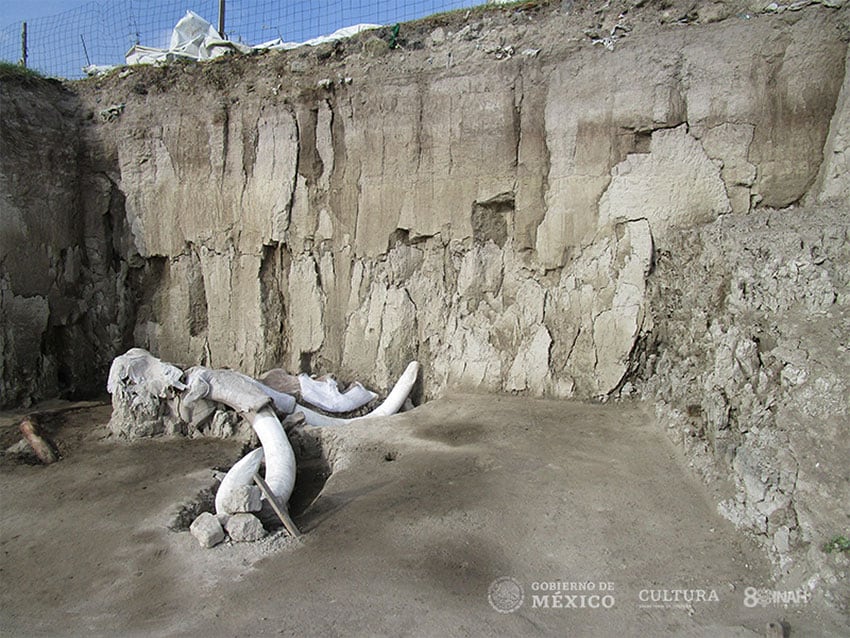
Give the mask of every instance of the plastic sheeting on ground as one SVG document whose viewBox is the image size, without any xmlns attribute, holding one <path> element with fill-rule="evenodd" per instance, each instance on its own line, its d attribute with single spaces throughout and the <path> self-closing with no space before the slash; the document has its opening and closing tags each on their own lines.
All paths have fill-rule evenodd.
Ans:
<svg viewBox="0 0 850 638">
<path fill-rule="evenodd" d="M 254 46 L 253 49 L 258 50 L 287 50 L 296 48 L 302 46 L 314 46 L 354 36 L 363 31 L 380 28 L 382 25 L 363 23 L 339 29 L 328 35 L 321 36 L 302 42 L 286 42 L 279 38 Z"/>
<path fill-rule="evenodd" d="M 223 39 L 215 28 L 205 19 L 191 11 L 187 11 L 186 15 L 174 27 L 168 49 L 159 49 L 135 44 L 126 55 L 126 64 L 137 64 L 169 62 L 179 59 L 205 60 L 214 58 L 231 51 L 246 53 L 251 51 L 251 47 Z"/>
<path fill-rule="evenodd" d="M 293 42 L 285 42 L 280 38 L 251 47 L 224 39 L 208 21 L 190 10 L 174 27 L 168 49 L 160 49 L 136 44 L 125 55 L 127 65 L 165 63 L 180 59 L 203 60 L 215 58 L 230 52 L 248 53 L 254 50 L 288 50 L 304 45 L 312 46 L 353 36 L 365 30 L 378 28 L 382 25 L 368 24 L 360 24 L 342 28 L 329 35 L 321 36 L 301 43 Z M 104 72 L 105 67 L 93 67 L 92 73 Z"/>
</svg>

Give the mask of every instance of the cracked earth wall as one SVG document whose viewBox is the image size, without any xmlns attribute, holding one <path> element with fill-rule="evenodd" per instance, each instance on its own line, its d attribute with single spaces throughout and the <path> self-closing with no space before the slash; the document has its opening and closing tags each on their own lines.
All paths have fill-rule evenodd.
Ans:
<svg viewBox="0 0 850 638">
<path fill-rule="evenodd" d="M 648 291 L 657 327 L 644 351 L 648 356 L 637 382 L 674 440 L 684 447 L 693 467 L 711 482 L 726 477 L 735 483 L 719 511 L 759 540 L 774 560 L 778 574 L 791 588 L 813 586 L 824 588 L 834 603 L 848 610 L 850 590 L 841 574 L 847 567 L 847 559 L 822 552 L 822 546 L 845 528 L 850 491 L 846 463 L 850 425 L 847 381 L 850 375 L 850 217 L 846 200 L 838 204 L 765 212 L 756 220 L 730 216 L 678 235 L 670 250 L 660 253 Z"/>
<path fill-rule="evenodd" d="M 324 65 L 304 65 L 304 54 L 260 60 L 260 73 L 244 67 L 177 68 L 161 78 L 152 70 L 81 89 L 82 99 L 94 113 L 111 101 L 127 104 L 120 118 L 105 123 L 95 116 L 85 128 L 89 145 L 106 150 L 95 168 L 122 192 L 134 250 L 158 282 L 139 306 L 133 341 L 173 361 L 235 367 L 255 374 L 273 365 L 317 371 L 333 370 L 385 389 L 411 357 L 423 361 L 425 396 L 453 386 L 554 396 L 599 397 L 621 384 L 635 343 L 650 329 L 643 293 L 655 249 L 665 249 L 670 233 L 729 214 L 748 215 L 764 205 L 780 207 L 800 201 L 817 179 L 843 76 L 846 47 L 832 11 L 820 8 L 797 13 L 794 20 L 771 17 L 661 30 L 646 39 L 633 35 L 612 52 L 591 45 L 497 61 L 467 36 L 425 35 L 426 51 L 406 53 L 409 72 L 399 73 L 392 50 L 371 58 L 366 45 L 351 44 L 339 61 L 330 51 Z M 470 52 L 465 63 L 448 66 L 424 64 L 449 47 Z M 487 23 L 478 25 L 478 38 L 486 41 Z"/>
<path fill-rule="evenodd" d="M 136 69 L 73 85 L 73 91 L 3 85 L 3 258 L 0 268 L 2 405 L 18 404 L 103 379 L 111 356 L 134 344 L 181 365 L 201 363 L 258 374 L 271 367 L 338 374 L 386 390 L 411 358 L 423 362 L 422 399 L 451 387 L 591 399 L 637 394 L 657 403 L 658 415 L 707 478 L 730 477 L 734 485 L 722 511 L 764 543 L 785 578 L 818 572 L 841 604 L 840 559 L 818 553 L 819 542 L 845 525 L 842 454 L 846 455 L 846 334 L 848 155 L 848 11 L 834 2 L 785 13 L 741 13 L 734 3 L 699 4 L 696 19 L 662 19 L 676 9 L 645 8 L 611 50 L 593 43 L 580 26 L 620 19 L 620 4 L 571 9 L 567 4 L 432 21 L 406 27 L 406 49 L 391 51 L 381 30 L 337 45 L 196 65 Z M 833 359 L 819 349 L 843 347 Z"/>
<path fill-rule="evenodd" d="M 79 99 L 59 83 L 4 77 L 0 81 L 0 275 L 0 407 L 27 405 L 34 401 L 59 395 L 80 396 L 102 393 L 103 373 L 132 330 L 133 314 L 126 283 L 129 271 L 123 245 L 127 242 L 120 192 L 104 185 L 104 177 L 88 173 L 83 167 L 84 150 L 78 127 Z"/>
</svg>

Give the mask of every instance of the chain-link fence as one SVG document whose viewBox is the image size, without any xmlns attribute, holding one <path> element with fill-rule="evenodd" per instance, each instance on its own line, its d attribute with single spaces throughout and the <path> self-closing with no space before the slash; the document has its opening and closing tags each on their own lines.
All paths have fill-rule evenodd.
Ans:
<svg viewBox="0 0 850 638">
<path fill-rule="evenodd" d="M 88 2 L 58 15 L 27 20 L 26 29 L 27 66 L 49 76 L 72 79 L 84 76 L 82 69 L 89 64 L 102 65 L 122 64 L 126 52 L 135 44 L 166 49 L 174 26 L 190 9 L 218 27 L 220 6 L 224 4 L 225 34 L 228 39 L 251 46 L 277 38 L 287 41 L 298 42 L 330 33 L 342 27 L 362 23 L 391 24 L 415 19 L 435 13 L 482 4 L 484 0 L 324 0 L 317 1 L 295 0 L 198 0 L 106 0 Z M 0 60 L 17 63 L 22 59 L 22 23 L 4 25 L 0 32 Z"/>
</svg>

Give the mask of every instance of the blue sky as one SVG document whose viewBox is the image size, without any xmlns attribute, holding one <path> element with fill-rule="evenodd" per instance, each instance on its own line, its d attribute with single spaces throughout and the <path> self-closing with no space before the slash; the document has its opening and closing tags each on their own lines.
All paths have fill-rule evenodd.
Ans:
<svg viewBox="0 0 850 638">
<path fill-rule="evenodd" d="M 174 24 L 190 9 L 215 24 L 218 11 L 218 0 L 0 0 L 0 60 L 17 62 L 21 55 L 20 22 L 28 21 L 28 66 L 48 75 L 69 78 L 81 77 L 83 67 L 90 63 L 100 65 L 123 64 L 125 52 L 135 43 L 161 48 L 166 47 Z M 226 34 L 231 39 L 252 45 L 280 37 L 287 41 L 298 42 L 334 31 L 339 28 L 365 22 L 390 24 L 425 16 L 435 12 L 477 4 L 474 0 L 227 0 Z"/>
<path fill-rule="evenodd" d="M 11 23 L 23 21 L 29 19 L 57 14 L 85 3 L 66 0 L 1 0 L 0 5 L 0 26 L 5 26 Z"/>
</svg>

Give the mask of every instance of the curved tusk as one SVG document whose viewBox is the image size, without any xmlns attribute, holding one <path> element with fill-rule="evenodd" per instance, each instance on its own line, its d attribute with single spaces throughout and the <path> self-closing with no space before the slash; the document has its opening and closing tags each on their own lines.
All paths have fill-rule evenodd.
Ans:
<svg viewBox="0 0 850 638">
<path fill-rule="evenodd" d="M 296 461 L 293 449 L 278 418 L 271 406 L 262 408 L 259 412 L 246 414 L 263 446 L 253 451 L 241 459 L 227 472 L 217 492 L 215 502 L 216 514 L 226 514 L 222 506 L 230 492 L 243 485 L 250 485 L 264 455 L 266 463 L 265 480 L 272 493 L 284 504 L 288 502 L 294 487 L 296 476 Z"/>
<path fill-rule="evenodd" d="M 252 425 L 262 444 L 265 456 L 266 469 L 264 478 L 272 493 L 284 504 L 288 502 L 294 487 L 296 476 L 296 461 L 294 452 L 283 427 L 273 409 L 269 407 L 262 410 L 253 417 Z"/>
<path fill-rule="evenodd" d="M 320 380 L 314 379 L 303 373 L 297 376 L 299 382 L 301 398 L 305 401 L 326 411 L 338 413 L 356 410 L 377 398 L 377 394 L 365 388 L 359 383 L 352 384 L 344 393 L 340 392 L 336 380 L 331 377 Z"/>
<path fill-rule="evenodd" d="M 257 411 L 271 401 L 279 412 L 287 414 L 292 412 L 295 406 L 295 398 L 288 394 L 277 391 L 244 374 L 230 370 L 217 370 L 196 366 L 186 371 L 186 382 L 188 389 L 183 401 L 188 405 L 198 399 L 205 398 L 225 404 L 240 412 Z"/>
<path fill-rule="evenodd" d="M 272 399 L 276 411 L 282 414 L 289 414 L 293 412 L 296 404 L 296 400 L 294 396 L 283 392 L 278 391 L 254 379 L 250 379 L 256 386 L 260 390 Z"/>
<path fill-rule="evenodd" d="M 228 514 L 224 510 L 223 505 L 226 496 L 239 487 L 251 484 L 254 475 L 258 470 L 264 454 L 264 449 L 261 447 L 254 450 L 246 455 L 230 468 L 222 480 L 215 498 L 215 510 L 217 515 Z"/>
<path fill-rule="evenodd" d="M 284 504 L 288 502 L 294 486 L 296 472 L 294 453 L 273 406 L 274 400 L 264 391 L 266 387 L 243 374 L 228 370 L 212 370 L 201 367 L 193 367 L 186 374 L 188 390 L 183 400 L 189 410 L 197 399 L 208 399 L 222 403 L 245 415 L 252 425 L 260 440 L 266 461 L 266 473 L 265 480 L 273 494 Z M 259 461 L 252 457 L 251 461 L 237 463 L 228 473 L 223 480 L 216 497 L 216 509 L 219 514 L 219 506 L 230 490 L 241 485 L 250 484 L 253 473 L 247 473 L 252 467 L 255 471 Z"/>
<path fill-rule="evenodd" d="M 384 416 L 388 416 L 397 413 L 401 408 L 412 390 L 417 378 L 419 369 L 419 363 L 413 360 L 407 367 L 383 403 L 370 413 L 362 418 Z"/>
<path fill-rule="evenodd" d="M 307 424 L 320 427 L 343 425 L 379 417 L 387 416 L 397 413 L 409 395 L 418 376 L 419 366 L 418 362 L 412 361 L 407 367 L 383 403 L 371 412 L 363 416 L 350 419 L 331 417 L 320 414 L 297 404 L 294 410 L 304 415 Z"/>
</svg>

